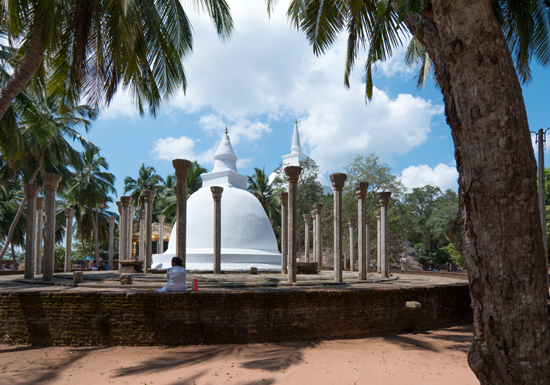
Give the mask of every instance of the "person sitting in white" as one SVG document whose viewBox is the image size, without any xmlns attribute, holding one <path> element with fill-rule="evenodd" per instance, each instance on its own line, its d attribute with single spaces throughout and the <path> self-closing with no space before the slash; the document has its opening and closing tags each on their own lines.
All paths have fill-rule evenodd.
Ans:
<svg viewBox="0 0 550 385">
<path fill-rule="evenodd" d="M 177 257 L 173 257 L 171 263 L 172 267 L 167 270 L 167 283 L 160 289 L 156 289 L 156 292 L 183 292 L 187 291 L 187 286 L 185 285 L 186 275 L 186 271 L 183 267 L 183 262 L 181 258 Z"/>
</svg>

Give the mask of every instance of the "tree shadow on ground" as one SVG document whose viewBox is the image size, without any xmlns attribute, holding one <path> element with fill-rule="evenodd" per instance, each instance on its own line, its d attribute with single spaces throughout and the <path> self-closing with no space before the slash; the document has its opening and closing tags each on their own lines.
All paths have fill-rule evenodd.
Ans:
<svg viewBox="0 0 550 385">
<path fill-rule="evenodd" d="M 382 337 L 388 342 L 399 346 L 404 349 L 415 350 L 419 349 L 426 350 L 437 353 L 441 352 L 434 344 L 428 341 L 420 341 L 413 336 L 417 335 L 421 335 L 429 338 L 435 341 L 442 340 L 449 342 L 454 342 L 444 349 L 453 350 L 459 350 L 464 352 L 468 352 L 472 339 L 472 325 L 459 325 L 455 326 L 442 328 L 437 329 L 437 334 L 430 330 L 421 330 L 411 333 L 391 334 L 387 333 L 380 335 Z"/>
</svg>

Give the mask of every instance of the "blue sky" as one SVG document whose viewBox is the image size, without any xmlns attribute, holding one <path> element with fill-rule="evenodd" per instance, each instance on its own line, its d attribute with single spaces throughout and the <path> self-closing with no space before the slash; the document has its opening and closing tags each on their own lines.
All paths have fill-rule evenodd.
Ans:
<svg viewBox="0 0 550 385">
<path fill-rule="evenodd" d="M 210 171 L 213 164 L 213 155 L 226 125 L 239 161 L 238 166 L 240 174 L 251 175 L 254 167 L 264 167 L 270 174 L 290 150 L 294 119 L 298 118 L 303 152 L 309 155 L 317 162 L 325 176 L 340 171 L 359 154 L 376 153 L 409 188 L 430 184 L 457 190 L 454 151 L 450 129 L 445 122 L 441 92 L 429 82 L 424 90 L 416 90 L 415 69 L 408 69 L 403 62 L 404 49 L 398 50 L 389 61 L 378 65 L 374 83 L 376 87 L 373 102 L 364 103 L 363 65 L 365 56 L 359 58 L 351 79 L 351 89 L 344 89 L 343 82 L 345 51 L 345 38 L 341 38 L 324 56 L 316 57 L 303 35 L 289 28 L 285 15 L 288 0 L 279 2 L 272 17 L 268 19 L 263 2 L 252 0 L 229 0 L 235 22 L 235 33 L 225 44 L 216 37 L 214 28 L 206 16 L 196 13 L 185 3 L 195 32 L 194 51 L 185 61 L 188 84 L 187 95 L 179 94 L 165 105 L 155 119 L 149 116 L 141 117 L 123 92 L 119 92 L 112 104 L 94 124 L 87 137 L 101 149 L 117 179 L 118 196 L 122 195 L 124 176 L 136 177 L 140 165 L 153 166 L 163 177 L 173 172 L 171 158 L 197 160 Z M 550 126 L 550 116 L 546 113 L 548 102 L 549 71 L 533 65 L 533 83 L 523 87 L 531 131 Z"/>
</svg>

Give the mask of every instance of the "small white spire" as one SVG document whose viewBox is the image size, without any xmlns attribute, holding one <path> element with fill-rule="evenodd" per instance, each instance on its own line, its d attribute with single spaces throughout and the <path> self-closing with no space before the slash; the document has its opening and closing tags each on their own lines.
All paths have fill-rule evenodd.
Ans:
<svg viewBox="0 0 550 385">
<path fill-rule="evenodd" d="M 236 161 L 237 161 L 237 157 L 233 149 L 231 144 L 230 139 L 227 133 L 227 128 L 226 126 L 225 134 L 222 139 L 221 143 L 214 156 L 215 163 L 214 164 L 214 170 L 212 171 L 217 171 L 225 169 L 230 169 L 237 172 Z"/>
<path fill-rule="evenodd" d="M 301 148 L 300 143 L 298 127 L 297 120 L 295 120 L 295 125 L 293 134 L 293 138 L 292 142 L 291 151 L 293 153 L 300 153 Z"/>
</svg>

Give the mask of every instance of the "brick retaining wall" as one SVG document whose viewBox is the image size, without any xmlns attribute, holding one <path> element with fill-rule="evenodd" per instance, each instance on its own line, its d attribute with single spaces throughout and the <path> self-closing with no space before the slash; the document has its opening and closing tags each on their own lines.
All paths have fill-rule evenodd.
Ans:
<svg viewBox="0 0 550 385">
<path fill-rule="evenodd" d="M 354 337 L 385 331 L 403 331 L 446 323 L 471 321 L 472 316 L 468 286 L 461 283 L 421 288 L 312 290 L 295 289 L 270 291 L 212 292 L 184 293 L 126 292 L 22 292 L 0 293 L 0 343 L 30 343 L 38 345 L 159 345 L 263 342 Z M 419 301 L 423 307 L 417 309 L 405 308 L 405 301 Z"/>
</svg>

